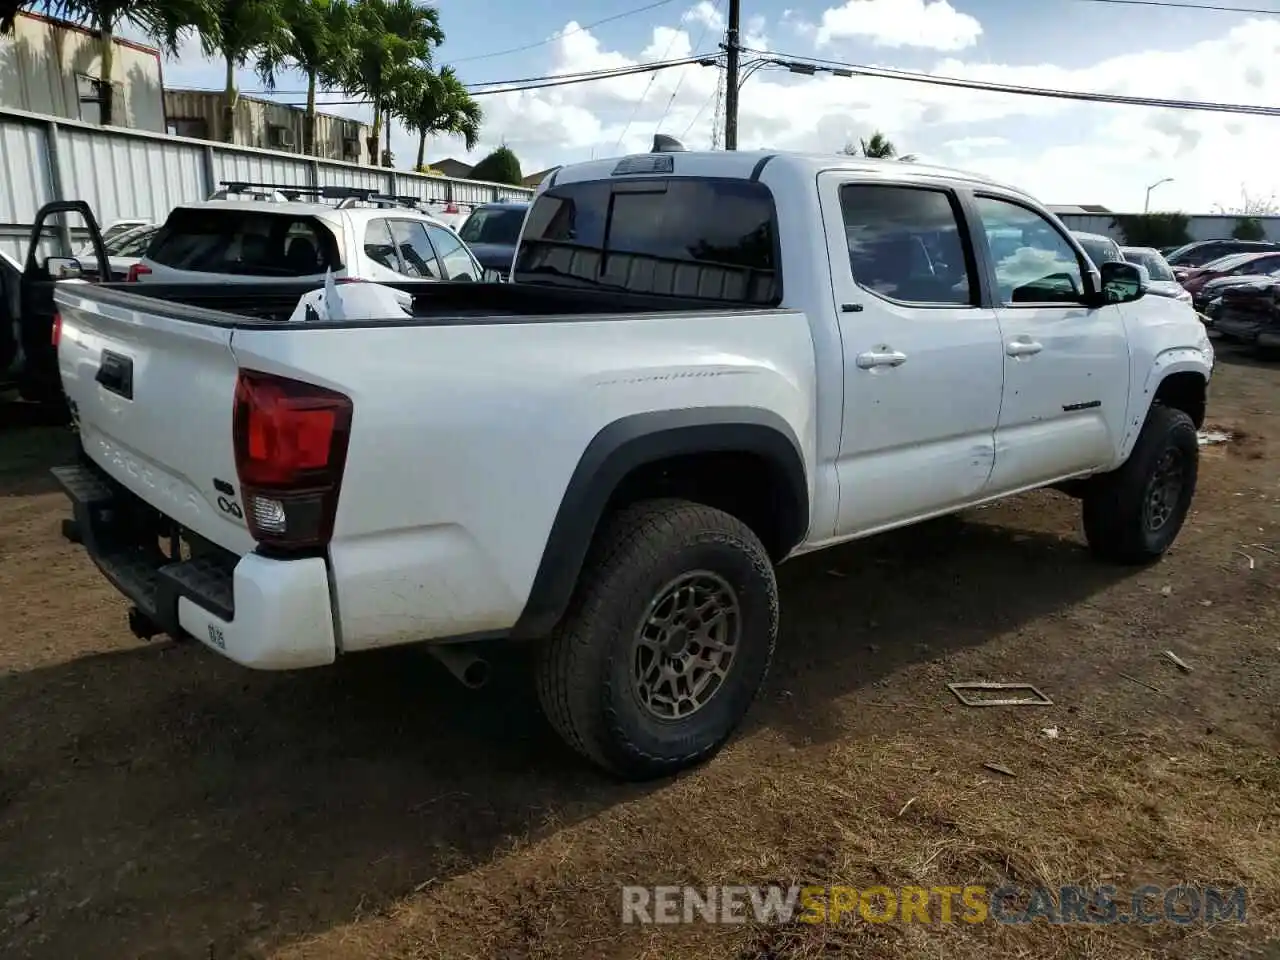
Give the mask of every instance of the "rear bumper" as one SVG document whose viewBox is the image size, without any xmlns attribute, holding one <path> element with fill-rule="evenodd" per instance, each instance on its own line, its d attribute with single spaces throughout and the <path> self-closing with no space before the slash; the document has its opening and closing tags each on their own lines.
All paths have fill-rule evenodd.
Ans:
<svg viewBox="0 0 1280 960">
<path fill-rule="evenodd" d="M 241 557 L 205 544 L 188 559 L 172 559 L 160 548 L 161 537 L 177 533 L 172 523 L 90 464 L 54 468 L 53 473 L 73 505 L 74 521 L 63 533 L 83 546 L 105 577 L 162 631 L 176 638 L 189 635 L 243 666 L 270 671 L 332 664 L 337 653 L 326 565 L 323 558 L 279 560 L 252 554 Z"/>
</svg>

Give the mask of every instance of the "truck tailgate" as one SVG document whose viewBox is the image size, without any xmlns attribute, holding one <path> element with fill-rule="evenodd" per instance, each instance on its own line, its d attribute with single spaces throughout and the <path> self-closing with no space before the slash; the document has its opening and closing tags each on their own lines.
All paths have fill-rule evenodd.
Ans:
<svg viewBox="0 0 1280 960">
<path fill-rule="evenodd" d="M 233 399 L 238 368 L 231 350 L 232 327 L 220 324 L 212 312 L 153 301 L 146 306 L 125 307 L 79 296 L 72 285 L 57 284 L 55 299 L 61 319 L 58 359 L 63 385 L 77 422 L 85 454 L 120 484 L 184 527 L 236 554 L 248 553 L 255 546 L 242 517 L 232 438 Z"/>
</svg>

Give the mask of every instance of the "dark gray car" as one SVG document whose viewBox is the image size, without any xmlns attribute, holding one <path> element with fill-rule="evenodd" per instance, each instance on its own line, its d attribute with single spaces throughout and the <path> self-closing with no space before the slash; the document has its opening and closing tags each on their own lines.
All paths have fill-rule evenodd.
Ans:
<svg viewBox="0 0 1280 960">
<path fill-rule="evenodd" d="M 459 236 L 470 249 L 485 271 L 485 280 L 506 280 L 511 270 L 517 243 L 529 206 L 527 202 L 512 201 L 487 204 L 475 208 L 459 231 Z"/>
</svg>

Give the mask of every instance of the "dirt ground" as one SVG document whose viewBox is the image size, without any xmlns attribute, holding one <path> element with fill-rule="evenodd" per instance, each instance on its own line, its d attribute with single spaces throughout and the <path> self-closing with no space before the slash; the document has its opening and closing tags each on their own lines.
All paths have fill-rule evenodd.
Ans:
<svg viewBox="0 0 1280 960">
<path fill-rule="evenodd" d="M 362 655 L 331 669 L 284 675 L 246 672 L 194 644 L 138 643 L 125 630 L 125 604 L 57 530 L 66 508 L 44 471 L 71 451 L 67 432 L 9 426 L 0 441 L 0 956 L 39 958 L 553 958 L 1074 957 L 1280 957 L 1280 372 L 1221 350 L 1209 419 L 1236 439 L 1205 449 L 1195 512 L 1169 557 L 1148 570 L 1109 569 L 1084 555 L 1076 503 L 1045 493 L 794 561 L 781 569 L 784 626 L 774 671 L 744 730 L 714 762 L 670 781 L 637 786 L 607 781 L 563 749 L 540 717 L 520 658 L 504 660 L 491 687 L 467 693 L 418 650 Z M 1245 885 L 1248 923 L 1127 925 L 963 924 L 622 925 L 621 884 L 775 883 L 874 885 Z M 965 708 L 944 685 L 959 680 L 1030 681 L 1055 700 L 1052 707 Z M 1193 668 L 1186 674 L 1160 655 L 1168 648 Z"/>
</svg>

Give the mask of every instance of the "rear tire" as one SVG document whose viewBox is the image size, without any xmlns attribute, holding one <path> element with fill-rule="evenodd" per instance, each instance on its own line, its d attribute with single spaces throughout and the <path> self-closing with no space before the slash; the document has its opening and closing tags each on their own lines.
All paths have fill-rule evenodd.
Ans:
<svg viewBox="0 0 1280 960">
<path fill-rule="evenodd" d="M 1083 500 L 1084 530 L 1091 551 L 1100 558 L 1124 564 L 1141 564 L 1158 560 L 1175 540 L 1188 514 L 1197 481 L 1199 450 L 1196 427 L 1188 414 L 1165 405 L 1152 406 L 1128 460 L 1113 473 L 1090 480 L 1090 490 Z"/>
<path fill-rule="evenodd" d="M 775 647 L 779 615 L 777 588 L 771 560 L 756 534 L 733 516 L 709 507 L 681 500 L 653 500 L 628 507 L 606 520 L 589 553 L 571 606 L 560 625 L 540 646 L 537 673 L 539 699 L 550 722 L 569 745 L 593 763 L 625 779 L 641 780 L 668 775 L 707 760 L 723 746 L 748 710 L 765 679 Z"/>
</svg>

